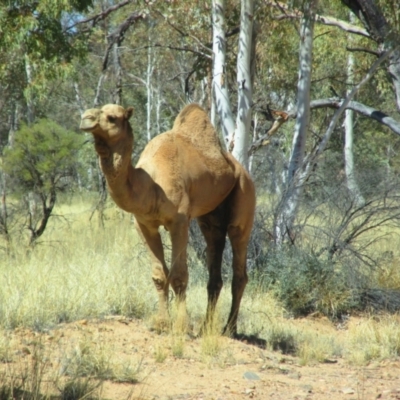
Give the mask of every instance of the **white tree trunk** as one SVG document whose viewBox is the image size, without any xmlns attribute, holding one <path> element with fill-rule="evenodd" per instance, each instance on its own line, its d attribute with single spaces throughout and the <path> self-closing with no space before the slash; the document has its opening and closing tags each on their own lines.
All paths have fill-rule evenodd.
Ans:
<svg viewBox="0 0 400 400">
<path fill-rule="evenodd" d="M 237 63 L 238 104 L 236 124 L 236 129 L 234 139 L 234 145 L 232 153 L 235 158 L 246 168 L 248 168 L 248 153 L 250 141 L 251 110 L 252 102 L 251 58 L 253 23 L 253 16 L 254 0 L 242 0 L 241 5 L 241 10 L 240 29 L 238 50 Z"/>
<path fill-rule="evenodd" d="M 398 111 L 400 111 L 400 49 L 397 43 L 397 46 L 391 54 L 389 61 L 389 65 L 388 69 L 390 74 L 392 78 L 392 83 L 395 90 L 397 107 Z M 386 46 L 385 49 L 387 51 L 391 51 L 393 48 L 393 46 Z"/>
<path fill-rule="evenodd" d="M 211 122 L 215 128 L 216 126 L 217 128 L 217 115 L 216 108 L 215 104 L 216 102 L 213 95 L 212 97 L 211 95 L 211 100 L 210 107 L 211 105 L 210 114 L 210 118 Z M 224 147 L 226 144 L 225 139 L 224 141 Z"/>
<path fill-rule="evenodd" d="M 212 0 L 212 7 L 213 39 L 213 85 L 216 110 L 219 117 L 224 139 L 225 147 L 230 142 L 235 130 L 235 124 L 231 108 L 226 78 L 226 43 L 224 27 L 224 14 L 225 0 Z"/>
<path fill-rule="evenodd" d="M 93 102 L 93 107 L 95 108 L 99 106 L 100 102 L 100 97 L 102 85 L 106 77 L 105 71 L 103 71 L 100 76 L 97 84 L 95 96 Z"/>
<path fill-rule="evenodd" d="M 75 81 L 74 83 L 73 81 L 73 86 L 75 94 L 76 103 L 79 111 L 81 115 L 82 115 L 87 107 L 86 106 L 81 96 L 78 83 Z"/>
<path fill-rule="evenodd" d="M 18 129 L 20 116 L 19 115 L 19 104 L 15 103 L 9 116 L 9 126 L 8 141 L 8 145 L 11 149 L 14 145 L 15 139 L 15 134 Z"/>
<path fill-rule="evenodd" d="M 120 42 L 119 41 L 113 45 L 113 65 L 115 73 L 116 80 L 115 89 L 113 95 L 112 102 L 116 104 L 121 105 L 122 103 L 122 69 L 119 51 L 119 46 Z"/>
<path fill-rule="evenodd" d="M 35 115 L 34 104 L 33 94 L 32 92 L 28 92 L 27 94 L 26 92 L 27 108 L 27 120 L 29 125 L 33 124 Z M 28 87 L 32 84 L 33 80 L 32 73 L 32 67 L 30 62 L 29 57 L 26 53 L 25 56 L 25 70 L 27 79 Z"/>
<path fill-rule="evenodd" d="M 357 183 L 355 176 L 353 141 L 354 110 L 348 109 L 345 112 L 344 129 L 345 127 L 345 136 L 344 157 L 347 186 L 356 204 L 361 205 L 365 202 Z M 354 54 L 350 51 L 348 55 L 347 72 L 347 84 L 354 84 Z M 354 14 L 350 12 L 350 22 L 354 24 L 355 20 Z M 349 95 L 352 89 L 349 89 L 346 94 Z M 351 40 L 350 36 L 348 40 Z"/>
<path fill-rule="evenodd" d="M 150 141 L 152 137 L 151 132 L 151 122 L 152 100 L 152 85 L 151 81 L 154 67 L 153 68 L 153 64 L 151 42 L 150 32 L 149 31 L 148 42 L 149 46 L 148 47 L 148 60 L 146 78 L 147 101 L 147 124 L 146 122 L 147 130 L 147 140 Z"/>
<path fill-rule="evenodd" d="M 257 113 L 256 112 L 254 116 L 253 136 L 253 142 L 256 142 L 257 138 L 258 117 Z M 249 157 L 248 170 L 251 175 L 252 172 L 253 163 L 254 157 L 254 153 L 253 151 Z"/>
<path fill-rule="evenodd" d="M 300 197 L 302 193 L 304 180 L 301 175 L 301 170 L 303 166 L 307 133 L 309 127 L 310 113 L 310 95 L 312 64 L 313 32 L 314 25 L 315 11 L 317 0 L 307 0 L 304 4 L 304 14 L 301 21 L 300 34 L 299 71 L 297 102 L 297 114 L 294 134 L 290 159 L 289 163 L 286 189 L 284 193 L 275 219 L 274 228 L 274 233 L 276 244 L 280 245 L 287 239 L 293 239 L 292 234 L 293 223 L 298 209 Z"/>
<path fill-rule="evenodd" d="M 156 121 L 157 131 L 157 135 L 161 133 L 160 119 L 161 117 L 161 110 L 162 100 L 161 93 L 160 80 L 158 75 L 157 83 L 156 102 Z"/>
</svg>

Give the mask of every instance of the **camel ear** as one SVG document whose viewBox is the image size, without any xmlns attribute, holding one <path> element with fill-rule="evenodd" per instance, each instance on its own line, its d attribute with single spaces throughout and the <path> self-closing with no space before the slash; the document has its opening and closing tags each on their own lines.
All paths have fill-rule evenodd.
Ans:
<svg viewBox="0 0 400 400">
<path fill-rule="evenodd" d="M 134 111 L 133 107 L 128 107 L 125 111 L 125 116 L 128 121 L 131 117 L 133 113 L 133 109 Z"/>
</svg>

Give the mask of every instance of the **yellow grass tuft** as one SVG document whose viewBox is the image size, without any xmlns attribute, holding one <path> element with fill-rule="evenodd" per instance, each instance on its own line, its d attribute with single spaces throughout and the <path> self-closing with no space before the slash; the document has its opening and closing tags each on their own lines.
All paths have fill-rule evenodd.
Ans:
<svg viewBox="0 0 400 400">
<path fill-rule="evenodd" d="M 224 343 L 224 339 L 222 336 L 223 323 L 220 316 L 219 308 L 217 306 L 213 319 L 204 322 L 201 339 L 201 350 L 202 354 L 205 359 L 212 359 L 218 357 L 225 348 Z"/>
<path fill-rule="evenodd" d="M 345 350 L 345 356 L 350 363 L 357 365 L 365 365 L 374 360 L 392 359 L 400 356 L 400 321 L 399 316 L 385 315 L 377 317 L 364 319 L 355 318 L 350 322 L 346 340 L 344 344 Z"/>
<path fill-rule="evenodd" d="M 154 353 L 154 357 L 155 361 L 159 363 L 163 363 L 166 359 L 168 357 L 168 353 L 166 349 L 163 345 L 159 345 L 155 348 Z"/>
</svg>

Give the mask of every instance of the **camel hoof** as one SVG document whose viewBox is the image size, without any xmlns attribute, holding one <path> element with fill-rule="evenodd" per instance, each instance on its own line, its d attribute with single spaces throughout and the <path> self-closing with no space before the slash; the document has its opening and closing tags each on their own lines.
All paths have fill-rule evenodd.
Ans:
<svg viewBox="0 0 400 400">
<path fill-rule="evenodd" d="M 150 323 L 149 330 L 157 333 L 158 334 L 166 333 L 170 331 L 171 329 L 171 323 L 169 319 L 169 318 L 158 316 L 156 316 L 151 319 Z"/>
<path fill-rule="evenodd" d="M 220 336 L 225 329 L 221 332 L 221 326 L 217 318 L 206 318 L 202 323 L 199 330 L 197 335 L 198 337 L 202 337 L 212 335 L 216 335 Z"/>
<path fill-rule="evenodd" d="M 227 324 L 224 328 L 222 332 L 222 335 L 229 337 L 234 339 L 238 337 L 240 335 L 238 335 L 236 327 L 234 328 Z"/>
<path fill-rule="evenodd" d="M 186 315 L 178 315 L 176 320 L 174 321 L 173 325 L 173 329 L 174 333 L 177 333 L 182 334 L 187 333 L 189 327 L 189 323 L 187 318 Z"/>
</svg>

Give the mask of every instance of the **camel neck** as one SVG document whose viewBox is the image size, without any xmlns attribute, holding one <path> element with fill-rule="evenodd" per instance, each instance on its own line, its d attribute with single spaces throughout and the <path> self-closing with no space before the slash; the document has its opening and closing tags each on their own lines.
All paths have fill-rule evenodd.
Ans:
<svg viewBox="0 0 400 400">
<path fill-rule="evenodd" d="M 118 206 L 128 212 L 133 212 L 134 202 L 132 201 L 135 178 L 136 173 L 131 161 L 131 155 L 132 147 L 130 146 L 119 145 L 112 149 L 110 149 L 110 154 L 106 157 L 100 157 L 100 165 L 106 179 L 110 195 Z"/>
</svg>

